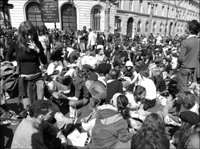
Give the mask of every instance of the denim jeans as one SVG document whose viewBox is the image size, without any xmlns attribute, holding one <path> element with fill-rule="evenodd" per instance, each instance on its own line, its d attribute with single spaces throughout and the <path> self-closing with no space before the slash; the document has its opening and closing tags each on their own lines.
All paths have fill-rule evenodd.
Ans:
<svg viewBox="0 0 200 149">
<path fill-rule="evenodd" d="M 183 92 L 188 91 L 188 83 L 192 74 L 193 74 L 194 70 L 195 69 L 185 68 L 180 68 L 177 74 L 177 87 L 179 91 L 179 92 Z"/>
</svg>

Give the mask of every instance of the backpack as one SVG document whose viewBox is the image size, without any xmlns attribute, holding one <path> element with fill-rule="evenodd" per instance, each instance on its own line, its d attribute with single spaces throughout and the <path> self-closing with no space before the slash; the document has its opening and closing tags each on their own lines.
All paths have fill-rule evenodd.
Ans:
<svg viewBox="0 0 200 149">
<path fill-rule="evenodd" d="M 17 73 L 13 74 L 7 77 L 3 82 L 3 87 L 4 91 L 5 91 L 9 94 L 10 98 L 13 98 L 18 97 L 19 92 L 18 87 L 19 74 L 15 74 Z"/>
<path fill-rule="evenodd" d="M 14 66 L 9 62 L 3 62 L 2 64 L 1 62 L 0 71 L 0 78 L 6 78 L 11 75 L 15 73 L 15 66 Z"/>
</svg>

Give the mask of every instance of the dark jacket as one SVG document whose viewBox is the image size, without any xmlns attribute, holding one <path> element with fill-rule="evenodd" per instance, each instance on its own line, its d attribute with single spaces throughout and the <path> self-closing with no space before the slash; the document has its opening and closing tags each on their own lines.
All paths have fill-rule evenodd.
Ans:
<svg viewBox="0 0 200 149">
<path fill-rule="evenodd" d="M 90 148 L 101 149 L 111 149 L 116 147 L 117 145 L 119 148 L 119 143 L 121 148 L 125 148 L 127 142 L 127 145 L 130 140 L 131 140 L 133 134 L 129 133 L 128 130 L 128 125 L 126 120 L 117 112 L 113 110 L 109 109 L 105 109 L 101 111 L 99 111 L 98 116 L 97 116 L 95 125 L 92 130 L 92 147 Z M 120 143 L 121 141 L 121 145 Z"/>
<path fill-rule="evenodd" d="M 199 50 L 200 40 L 198 38 L 194 37 L 189 37 L 191 38 L 186 39 L 181 42 L 181 50 L 179 54 L 178 62 L 179 62 L 182 68 L 196 68 L 197 65 L 199 61 L 199 57 L 200 49 Z"/>
<path fill-rule="evenodd" d="M 108 81 L 107 82 L 107 94 L 106 103 L 108 103 L 109 105 L 111 98 L 112 100 L 113 95 L 117 93 L 123 93 L 123 86 L 122 82 L 121 82 L 117 80 L 110 80 Z"/>
</svg>

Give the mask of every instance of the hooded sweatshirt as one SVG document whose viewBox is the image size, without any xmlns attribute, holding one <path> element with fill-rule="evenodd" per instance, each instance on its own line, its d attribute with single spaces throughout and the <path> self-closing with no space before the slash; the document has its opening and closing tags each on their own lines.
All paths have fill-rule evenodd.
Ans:
<svg viewBox="0 0 200 149">
<path fill-rule="evenodd" d="M 128 130 L 128 126 L 127 122 L 117 111 L 110 109 L 103 109 L 105 110 L 100 110 L 96 119 L 96 121 L 95 125 L 92 130 L 92 143 L 91 148 L 100 149 L 110 149 L 114 148 L 120 144 L 121 146 L 122 144 L 121 148 L 124 148 L 123 144 L 126 146 L 125 144 L 129 142 L 131 139 L 133 134 L 129 133 Z"/>
</svg>

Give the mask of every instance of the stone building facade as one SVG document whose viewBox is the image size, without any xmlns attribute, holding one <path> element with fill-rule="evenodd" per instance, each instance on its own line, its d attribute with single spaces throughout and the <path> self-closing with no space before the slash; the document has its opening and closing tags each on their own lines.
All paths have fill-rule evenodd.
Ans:
<svg viewBox="0 0 200 149">
<path fill-rule="evenodd" d="M 187 1 L 183 0 L 157 0 L 159 1 L 151 0 L 119 0 L 119 2 L 116 16 L 115 17 L 115 27 L 123 34 L 128 34 L 132 36 L 134 36 L 134 34 L 146 34 L 151 33 L 155 34 L 159 33 L 159 34 L 168 36 L 169 35 L 176 35 L 176 34 L 180 35 L 184 34 L 186 22 L 195 19 L 199 21 L 199 0 L 191 0 Z M 152 18 L 151 20 L 150 14 L 152 13 Z M 150 28 L 150 24 L 151 22 L 151 26 Z"/>
<path fill-rule="evenodd" d="M 105 0 L 58 0 L 59 20 L 60 21 L 56 23 L 56 27 L 60 29 L 66 29 L 68 28 L 76 30 L 81 29 L 85 26 L 88 28 L 92 28 L 97 31 L 102 31 L 104 32 L 106 28 L 106 9 L 107 9 Z M 10 10 L 10 14 L 13 28 L 14 27 L 18 27 L 22 21 L 27 20 L 28 20 L 34 23 L 34 25 L 38 26 L 44 24 L 49 28 L 53 28 L 55 27 L 55 23 L 46 23 L 42 22 L 41 16 L 40 5 L 40 0 L 10 0 L 8 1 L 14 5 L 14 9 Z M 113 32 L 114 30 L 115 16 L 117 8 L 117 5 L 113 5 L 110 9 L 109 21 L 110 31 Z"/>
<path fill-rule="evenodd" d="M 116 30 L 125 35 L 129 35 L 133 37 L 136 34 L 146 34 L 151 33 L 155 34 L 168 35 L 176 34 L 180 35 L 184 34 L 186 22 L 189 20 L 196 19 L 199 21 L 199 0 L 133 0 L 58 0 L 59 18 L 59 22 L 55 23 L 57 28 L 64 29 L 70 28 L 71 29 L 78 30 L 85 26 L 94 30 L 104 32 L 108 27 L 110 32 L 114 32 Z M 54 28 L 55 24 L 42 22 L 41 16 L 40 5 L 40 0 L 9 0 L 9 3 L 13 4 L 14 8 L 10 10 L 11 23 L 13 27 L 18 27 L 21 22 L 25 20 L 28 20 L 32 22 L 37 26 L 44 24 L 49 28 Z M 110 10 L 108 14 L 107 12 L 108 8 Z M 108 7 L 107 2 L 110 2 Z"/>
</svg>

